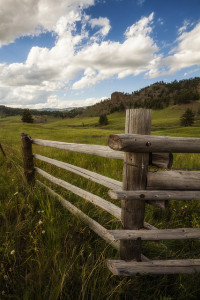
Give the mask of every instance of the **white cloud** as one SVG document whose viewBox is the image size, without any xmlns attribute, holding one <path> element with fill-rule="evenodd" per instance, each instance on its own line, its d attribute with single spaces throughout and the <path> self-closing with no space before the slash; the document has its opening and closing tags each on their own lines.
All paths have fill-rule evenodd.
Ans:
<svg viewBox="0 0 200 300">
<path fill-rule="evenodd" d="M 134 37 L 134 36 L 136 37 L 141 34 L 144 36 L 145 36 L 150 33 L 151 33 L 152 29 L 149 25 L 153 24 L 152 23 L 153 17 L 154 17 L 154 13 L 152 13 L 148 16 L 150 17 L 144 17 L 140 19 L 137 23 L 132 25 L 133 26 L 128 27 L 125 33 L 126 38 Z"/>
<path fill-rule="evenodd" d="M 103 100 L 107 99 L 107 97 L 95 98 L 91 98 L 76 100 L 60 100 L 58 96 L 56 95 L 50 95 L 46 100 L 45 102 L 38 102 L 34 104 L 20 104 L 22 103 L 14 104 L 9 104 L 10 107 L 24 108 L 35 109 L 45 109 L 49 108 L 60 109 L 71 108 L 76 107 L 80 107 L 89 106 L 97 103 Z"/>
<path fill-rule="evenodd" d="M 68 25 L 62 23 L 62 17 L 65 16 L 69 23 L 73 24 L 74 20 L 74 16 L 76 19 L 81 10 L 89 6 L 94 4 L 94 0 L 28 0 L 14 0 L 4 1 L 0 0 L 0 18 L 1 22 L 0 31 L 0 46 L 13 42 L 17 38 L 24 35 L 37 34 L 41 33 L 41 32 L 57 30 L 59 32 L 64 30 L 59 28 Z M 58 21 L 60 19 L 60 23 L 55 27 L 55 25 Z"/>
<path fill-rule="evenodd" d="M 176 48 L 173 49 L 174 54 L 163 59 L 162 64 L 162 66 L 167 66 L 168 70 L 161 74 L 173 74 L 179 70 L 197 65 L 199 66 L 200 64 L 200 50 L 199 52 L 200 46 L 200 23 L 198 23 L 192 30 L 188 32 L 184 32 L 179 36 L 177 40 L 177 44 Z"/>
<path fill-rule="evenodd" d="M 185 30 L 186 31 L 190 24 L 190 21 L 186 19 L 185 21 L 184 19 L 183 26 L 178 29 L 178 34 L 182 34 Z"/>
<path fill-rule="evenodd" d="M 103 41 L 104 36 L 108 33 L 110 29 L 109 20 L 106 18 L 92 19 L 88 16 L 77 13 L 71 13 L 71 24 L 68 23 L 69 18 L 64 16 L 59 19 L 54 27 L 55 31 L 58 35 L 55 45 L 51 49 L 38 47 L 32 47 L 25 62 L 26 63 L 0 64 L 0 87 L 10 87 L 9 98 L 9 103 L 13 103 L 15 96 L 17 104 L 20 98 L 23 104 L 37 103 L 40 97 L 47 99 L 50 93 L 55 93 L 64 89 L 83 89 L 111 77 L 123 78 L 129 75 L 137 75 L 143 72 L 148 72 L 155 64 L 160 57 L 155 53 L 159 50 L 150 35 L 151 31 L 151 25 L 153 18 L 153 13 L 148 17 L 144 17 L 127 29 L 125 33 L 125 39 L 122 43 L 111 41 Z M 95 29 L 97 28 L 97 32 L 91 37 L 86 30 L 86 22 Z M 82 29 L 80 34 L 76 34 L 75 27 L 76 21 L 82 21 Z M 96 40 L 97 35 L 102 36 L 102 39 Z M 76 80 L 77 76 L 79 76 L 80 80 Z"/>
<path fill-rule="evenodd" d="M 99 35 L 103 37 L 105 37 L 109 32 L 111 28 L 110 23 L 108 18 L 104 18 L 100 17 L 100 18 L 91 19 L 89 22 L 92 28 L 98 27 L 102 28 L 96 33 L 95 32 L 95 37 L 98 37 Z"/>
</svg>

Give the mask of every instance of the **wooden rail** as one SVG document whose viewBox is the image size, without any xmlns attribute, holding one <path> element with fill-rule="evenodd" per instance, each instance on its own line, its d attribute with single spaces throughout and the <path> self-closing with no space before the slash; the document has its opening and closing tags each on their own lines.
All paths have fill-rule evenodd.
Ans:
<svg viewBox="0 0 200 300">
<path fill-rule="evenodd" d="M 150 260 L 142 255 L 142 240 L 152 241 L 182 239 L 200 239 L 200 228 L 194 228 L 158 229 L 144 221 L 145 211 L 145 202 L 156 206 L 165 208 L 169 200 L 200 200 L 200 172 L 164 171 L 149 171 L 147 166 L 152 165 L 161 168 L 171 169 L 173 161 L 172 152 L 196 153 L 200 151 L 200 139 L 194 138 L 179 138 L 150 136 L 151 122 L 151 110 L 126 110 L 126 121 L 125 134 L 109 136 L 109 145 L 112 149 L 106 146 L 77 144 L 36 139 L 32 139 L 24 133 L 21 135 L 24 171 L 28 184 L 34 185 L 36 172 L 51 182 L 68 190 L 109 213 L 122 222 L 122 229 L 108 230 L 56 193 L 43 183 L 37 180 L 35 181 L 51 195 L 59 200 L 61 204 L 87 224 L 95 232 L 107 242 L 120 251 L 120 260 L 108 260 L 108 268 L 116 275 L 131 276 L 137 274 L 168 274 L 200 272 L 200 260 Z M 32 144 L 99 156 L 108 158 L 124 160 L 123 178 L 121 182 L 79 167 L 37 154 L 32 154 Z M 114 204 L 100 197 L 53 176 L 38 167 L 34 167 L 34 162 L 33 158 L 51 164 L 102 185 L 110 189 L 109 194 L 112 199 L 121 200 L 121 208 Z"/>
<path fill-rule="evenodd" d="M 49 194 L 55 198 L 57 198 L 62 205 L 73 214 L 75 215 L 81 220 L 87 224 L 90 228 L 107 242 L 112 245 L 115 249 L 119 250 L 119 242 L 116 242 L 113 237 L 108 231 L 107 229 L 102 226 L 97 222 L 89 217 L 76 207 L 69 202 L 43 183 L 38 180 L 37 179 L 36 183 L 46 190 Z"/>
<path fill-rule="evenodd" d="M 115 241 L 112 236 L 107 229 L 91 218 L 89 217 L 79 209 L 54 191 L 46 185 L 38 180 L 36 180 L 36 183 L 41 187 L 47 191 L 49 195 L 53 196 L 55 198 L 61 203 L 63 207 L 69 211 L 78 218 L 89 226 L 89 228 L 95 232 L 97 234 L 115 249 L 118 250 L 120 249 L 120 245 L 119 241 Z M 150 261 L 147 257 L 142 254 L 141 257 L 142 261 Z"/>
<path fill-rule="evenodd" d="M 108 260 L 107 265 L 110 270 L 114 275 L 123 276 L 131 276 L 139 274 L 143 275 L 148 274 L 174 274 L 185 273 L 190 274 L 200 272 L 200 259 L 188 259 L 186 260 L 152 260 L 148 262 L 127 262 L 120 260 Z"/>
<path fill-rule="evenodd" d="M 200 239 L 200 228 L 179 228 L 175 229 L 158 229 L 149 231 L 147 230 L 109 230 L 109 232 L 115 241 L 120 240 L 135 240 L 139 238 L 143 240 L 149 240 L 153 241 L 160 240 L 173 240 L 178 239 L 176 240 L 183 239 Z"/>
<path fill-rule="evenodd" d="M 73 152 L 95 155 L 102 157 L 121 160 L 124 160 L 124 155 L 123 153 L 119 151 L 115 151 L 111 149 L 107 146 L 98 145 L 84 144 L 68 143 L 56 141 L 43 140 L 39 139 L 31 139 L 32 143 L 37 145 L 49 147 L 56 148 Z M 149 164 L 157 167 L 162 168 L 170 169 L 172 165 L 173 161 L 173 157 L 171 153 L 150 153 Z"/>
<path fill-rule="evenodd" d="M 114 189 L 121 189 L 122 185 L 122 182 L 118 181 L 113 179 L 96 173 L 79 167 L 53 159 L 42 156 L 43 155 L 34 154 L 34 156 L 35 158 L 40 160 L 51 164 L 71 172 L 88 179 L 92 181 L 107 187 L 107 188 Z"/>
<path fill-rule="evenodd" d="M 120 199 L 139 200 L 143 201 L 148 200 L 154 201 L 161 200 L 186 200 L 184 201 L 193 200 L 200 200 L 200 191 L 184 191 L 162 190 L 144 190 L 136 191 L 110 190 L 109 192 L 109 196 L 113 199 L 117 199 L 122 200 Z"/>
<path fill-rule="evenodd" d="M 133 152 L 138 153 L 161 152 L 184 153 L 200 153 L 200 138 L 175 137 L 161 136 L 146 135 L 136 134 L 119 134 L 117 135 L 110 135 L 108 143 L 111 149 L 118 150 L 116 151 Z"/>
<path fill-rule="evenodd" d="M 120 220 L 121 218 L 121 209 L 115 205 L 103 199 L 102 198 L 75 186 L 67 182 L 57 178 L 40 169 L 36 167 L 35 170 L 36 172 L 53 183 L 62 187 L 79 196 L 90 202 L 103 209 Z"/>
</svg>

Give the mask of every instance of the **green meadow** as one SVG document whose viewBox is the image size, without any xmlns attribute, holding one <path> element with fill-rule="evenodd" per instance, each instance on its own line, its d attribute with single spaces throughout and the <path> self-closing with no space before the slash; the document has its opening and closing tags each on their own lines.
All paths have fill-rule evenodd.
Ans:
<svg viewBox="0 0 200 300">
<path fill-rule="evenodd" d="M 32 189 L 27 185 L 23 176 L 20 133 L 24 132 L 34 138 L 76 143 L 107 145 L 107 141 L 110 134 L 124 132 L 125 113 L 114 113 L 108 116 L 109 124 L 105 126 L 99 126 L 97 117 L 87 118 L 61 119 L 49 117 L 44 123 L 27 124 L 22 123 L 20 116 L 0 118 L 0 142 L 6 154 L 6 159 L 0 151 L 0 299 L 93 299 L 184 299 L 200 299 L 200 274 L 164 275 L 124 277 L 113 276 L 106 266 L 106 259 L 119 259 L 119 253 L 107 244 L 84 224 L 62 207 L 57 200 L 50 196 L 42 189 L 36 185 Z M 200 207 L 197 201 L 171 201 L 169 209 L 165 211 L 146 204 L 145 221 L 159 228 L 200 227 Z M 122 180 L 122 162 L 115 160 L 50 148 L 33 145 L 33 152 L 76 165 L 118 180 Z M 188 105 L 172 106 L 162 110 L 153 111 L 152 124 L 152 134 L 157 135 L 200 137 L 200 119 L 196 118 L 195 124 L 190 127 L 181 127 L 179 120 Z M 143 254 L 152 259 L 177 259 L 200 258 L 200 240 L 176 240 L 174 241 L 143 242 Z M 120 223 L 109 214 L 87 202 L 83 199 L 63 189 L 58 187 L 37 175 L 38 178 L 102 225 L 109 229 L 115 229 L 120 227 Z M 49 164 L 35 160 L 35 164 L 49 173 L 97 195 L 120 206 L 120 202 L 109 199 L 107 188 Z M 200 169 L 200 161 L 199 154 L 175 154 L 173 166 L 176 169 Z M 193 109 L 198 110 L 195 103 Z"/>
</svg>

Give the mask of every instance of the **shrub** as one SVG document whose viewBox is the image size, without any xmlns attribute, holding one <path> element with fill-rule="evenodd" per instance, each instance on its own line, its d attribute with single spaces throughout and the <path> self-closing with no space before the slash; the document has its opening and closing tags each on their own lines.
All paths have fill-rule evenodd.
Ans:
<svg viewBox="0 0 200 300">
<path fill-rule="evenodd" d="M 108 119 L 106 114 L 102 114 L 101 116 L 100 114 L 99 120 L 99 124 L 102 125 L 107 125 L 108 123 Z"/>
<path fill-rule="evenodd" d="M 189 107 L 182 116 L 181 115 L 180 122 L 181 126 L 189 126 L 193 125 L 194 121 L 195 114 L 193 112 Z"/>
</svg>

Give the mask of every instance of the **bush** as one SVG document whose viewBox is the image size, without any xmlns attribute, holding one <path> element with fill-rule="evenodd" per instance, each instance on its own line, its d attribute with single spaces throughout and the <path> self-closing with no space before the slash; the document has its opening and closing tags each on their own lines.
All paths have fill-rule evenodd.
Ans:
<svg viewBox="0 0 200 300">
<path fill-rule="evenodd" d="M 181 126 L 190 126 L 194 124 L 194 121 L 195 115 L 191 109 L 189 107 L 182 116 L 181 115 L 180 122 Z"/>
<path fill-rule="evenodd" d="M 33 119 L 31 113 L 29 109 L 24 109 L 22 113 L 22 119 L 21 117 L 22 122 L 31 123 L 33 123 L 34 120 Z"/>
<path fill-rule="evenodd" d="M 106 114 L 104 114 L 100 116 L 99 119 L 99 124 L 102 125 L 107 125 L 108 123 L 108 119 Z"/>
</svg>

